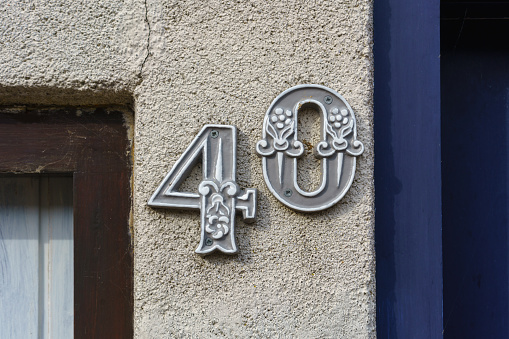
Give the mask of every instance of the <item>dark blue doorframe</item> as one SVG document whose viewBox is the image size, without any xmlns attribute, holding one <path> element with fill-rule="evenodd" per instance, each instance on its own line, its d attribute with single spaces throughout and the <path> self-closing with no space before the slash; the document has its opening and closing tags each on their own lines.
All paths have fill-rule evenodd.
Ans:
<svg viewBox="0 0 509 339">
<path fill-rule="evenodd" d="M 508 158 L 509 84 L 509 53 L 498 51 L 466 51 L 442 54 L 442 83 L 444 87 L 442 99 L 442 133 L 443 223 L 444 310 L 444 338 L 509 338 L 509 333 L 508 234 Z"/>
<path fill-rule="evenodd" d="M 489 2 L 465 2 L 443 1 L 441 12 L 441 58 L 442 180 L 443 244 L 444 338 L 509 338 L 509 241 L 509 207 L 509 152 L 509 45 L 501 37 L 509 34 L 509 1 Z"/>
<path fill-rule="evenodd" d="M 374 94 L 376 219 L 377 291 L 377 328 L 378 338 L 438 338 L 442 336 L 442 287 L 441 180 L 440 117 L 440 0 L 376 0 L 374 4 L 374 22 L 375 90 Z"/>
</svg>

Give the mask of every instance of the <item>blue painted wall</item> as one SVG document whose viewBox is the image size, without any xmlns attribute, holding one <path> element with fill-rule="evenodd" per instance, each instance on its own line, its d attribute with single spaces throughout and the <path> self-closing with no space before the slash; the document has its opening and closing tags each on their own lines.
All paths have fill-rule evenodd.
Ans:
<svg viewBox="0 0 509 339">
<path fill-rule="evenodd" d="M 442 333 L 441 202 L 440 125 L 440 34 L 439 27 L 440 5 L 438 0 L 378 0 L 374 2 L 375 107 L 375 163 L 377 283 L 377 328 L 378 338 L 440 338 Z"/>
</svg>

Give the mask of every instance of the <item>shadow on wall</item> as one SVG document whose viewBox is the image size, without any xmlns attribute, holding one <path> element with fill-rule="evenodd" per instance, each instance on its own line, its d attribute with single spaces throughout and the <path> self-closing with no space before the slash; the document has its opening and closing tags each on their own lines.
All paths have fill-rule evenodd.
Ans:
<svg viewBox="0 0 509 339">
<path fill-rule="evenodd" d="M 33 87 L 15 86 L 4 86 L 0 85 L 0 105 L 15 105 L 19 104 L 28 105 L 48 105 L 71 106 L 102 105 L 133 105 L 133 94 L 127 90 L 112 90 L 113 86 L 103 85 L 94 90 L 81 90 L 44 86 Z"/>
</svg>

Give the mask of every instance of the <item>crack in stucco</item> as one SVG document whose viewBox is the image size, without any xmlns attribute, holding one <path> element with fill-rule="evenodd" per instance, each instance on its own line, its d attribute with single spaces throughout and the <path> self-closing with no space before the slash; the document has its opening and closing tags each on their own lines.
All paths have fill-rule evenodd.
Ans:
<svg viewBox="0 0 509 339">
<path fill-rule="evenodd" d="M 144 66 L 150 54 L 150 45 L 151 31 L 151 27 L 150 22 L 148 18 L 148 7 L 147 0 L 144 0 L 145 12 L 145 21 L 147 25 L 148 29 L 147 41 L 146 48 L 146 55 L 141 65 L 139 74 L 139 78 L 142 79 Z"/>
</svg>

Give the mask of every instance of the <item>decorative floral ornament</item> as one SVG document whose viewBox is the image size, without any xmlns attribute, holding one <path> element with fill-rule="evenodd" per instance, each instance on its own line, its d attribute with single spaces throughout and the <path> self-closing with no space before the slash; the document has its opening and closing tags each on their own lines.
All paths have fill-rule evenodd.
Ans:
<svg viewBox="0 0 509 339">
<path fill-rule="evenodd" d="M 229 231 L 230 214 L 230 210 L 224 203 L 224 197 L 217 193 L 214 193 L 211 197 L 211 206 L 207 209 L 206 213 L 207 223 L 205 229 L 208 233 L 212 234 L 212 238 L 219 239 L 225 235 L 227 235 Z"/>
<path fill-rule="evenodd" d="M 330 150 L 327 150 L 330 146 L 327 141 L 321 141 L 317 146 L 317 153 L 321 156 L 326 157 L 330 156 L 336 152 L 345 151 L 350 155 L 357 156 L 363 153 L 364 147 L 362 143 L 355 139 L 350 144 L 346 138 L 352 133 L 354 128 L 354 121 L 349 112 L 346 108 L 339 109 L 338 107 L 335 107 L 330 110 L 326 127 L 326 131 L 332 138 L 332 146 Z"/>
<path fill-rule="evenodd" d="M 293 123 L 292 114 L 291 110 L 287 110 L 283 114 L 283 109 L 281 108 L 277 108 L 271 117 L 271 122 L 275 124 L 276 124 L 277 129 L 281 130 L 285 127 L 291 125 L 289 124 Z"/>
<path fill-rule="evenodd" d="M 280 152 L 285 152 L 288 156 L 297 157 L 303 154 L 304 148 L 302 143 L 297 140 L 293 140 L 292 145 L 294 147 L 290 147 L 290 143 L 288 140 L 295 132 L 295 122 L 294 115 L 290 109 L 285 110 L 282 108 L 278 107 L 268 116 L 264 119 L 264 130 L 273 140 L 272 149 L 265 138 L 258 142 L 256 148 L 259 155 L 264 156 L 272 155 L 275 151 Z"/>
<path fill-rule="evenodd" d="M 338 129 L 342 127 L 342 125 L 346 125 L 349 121 L 348 114 L 348 110 L 343 108 L 340 112 L 337 107 L 334 107 L 331 111 L 331 113 L 329 117 L 329 121 L 331 126 L 338 130 Z"/>
<path fill-rule="evenodd" d="M 207 208 L 205 218 L 205 231 L 211 235 L 215 239 L 220 239 L 229 233 L 230 227 L 231 212 L 230 208 L 225 204 L 225 196 L 234 196 L 239 190 L 236 184 L 231 181 L 223 182 L 220 186 L 216 180 L 206 180 L 199 184 L 199 193 L 210 201 L 209 207 Z M 207 197 L 211 192 L 213 191 L 209 198 Z"/>
</svg>

